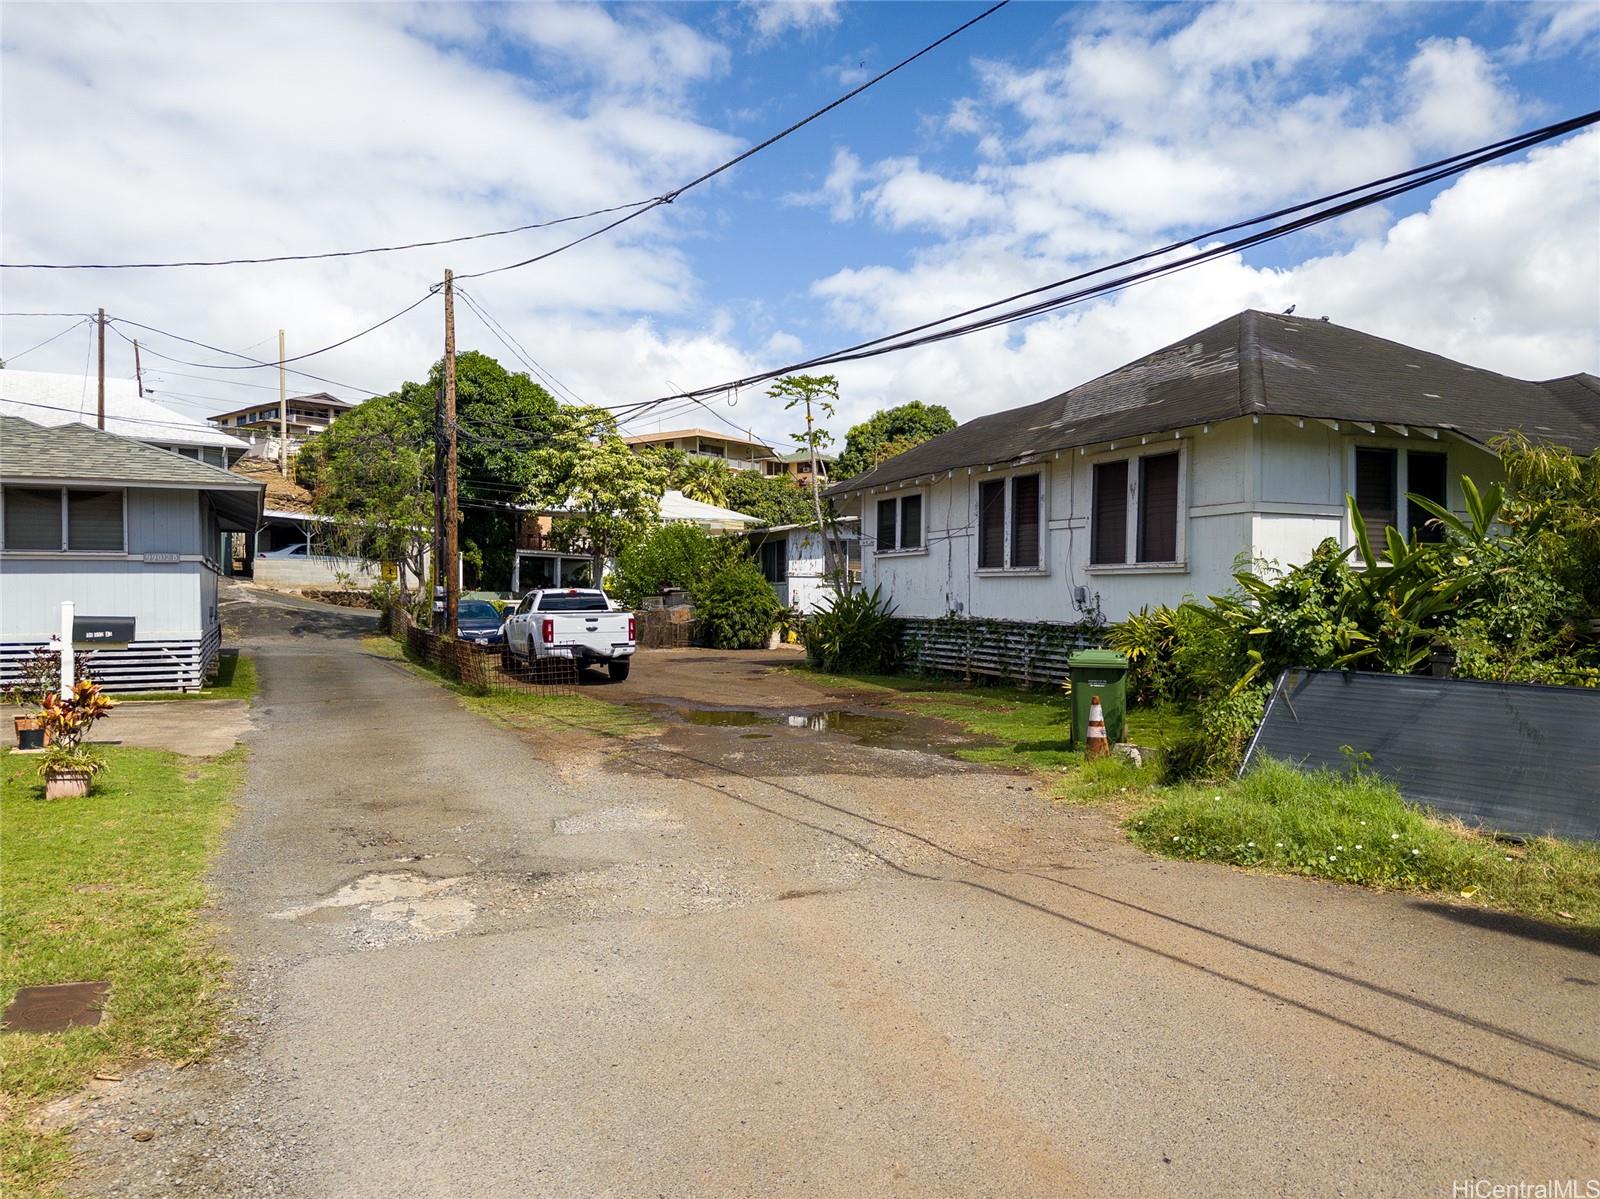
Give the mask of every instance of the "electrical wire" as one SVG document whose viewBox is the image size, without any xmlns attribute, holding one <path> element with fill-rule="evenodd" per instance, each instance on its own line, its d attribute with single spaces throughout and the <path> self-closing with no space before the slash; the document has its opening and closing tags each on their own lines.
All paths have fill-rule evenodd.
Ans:
<svg viewBox="0 0 1600 1199">
<path fill-rule="evenodd" d="M 174 414 L 178 419 L 166 419 L 130 416 L 108 412 L 107 418 L 126 423 L 154 426 L 171 430 L 191 430 L 218 433 L 228 432 L 201 422 L 192 422 L 182 419 L 182 414 Z M 4 398 L 1 402 L 6 404 L 53 411 L 81 417 L 92 417 L 94 413 L 84 411 L 82 407 L 75 409 L 69 407 L 41 402 Z M 86 386 L 83 397 L 86 403 Z"/>
<path fill-rule="evenodd" d="M 443 284 L 432 285 L 425 294 L 398 311 L 355 333 L 315 350 L 272 361 L 251 359 L 245 354 L 222 350 L 124 318 L 117 317 L 109 318 L 111 324 L 123 324 L 236 357 L 245 358 L 250 365 L 185 363 L 189 365 L 214 370 L 245 370 L 280 366 L 309 359 L 342 347 L 370 334 L 416 309 L 440 291 Z"/>
<path fill-rule="evenodd" d="M 457 279 L 478 278 L 538 263 L 606 233 L 659 207 L 673 203 L 683 194 L 747 160 L 847 102 L 936 49 L 1007 5 L 1010 0 L 1000 0 L 979 14 L 822 107 L 694 179 L 650 201 L 636 210 L 566 243 L 528 258 L 490 269 L 458 275 Z"/>
<path fill-rule="evenodd" d="M 349 250 L 267 256 L 157 262 L 95 263 L 0 263 L 0 269 L 35 270 L 109 270 L 160 269 L 264 264 L 321 260 L 400 252 L 500 237 L 609 214 L 651 203 L 655 200 L 643 200 L 507 228 L 446 238 Z"/>
<path fill-rule="evenodd" d="M 507 329 L 483 307 L 482 302 L 460 288 L 453 289 L 494 336 L 538 376 L 576 403 L 587 406 L 587 402 L 572 389 L 563 383 L 533 358 Z"/>
<path fill-rule="evenodd" d="M 831 363 L 854 361 L 918 347 L 1029 318 L 1083 300 L 1120 291 L 1153 278 L 1165 276 L 1365 208 L 1600 121 L 1600 111 L 1593 112 L 1312 200 L 1222 227 L 1159 248 L 839 350 L 771 370 L 645 402 L 659 405 L 681 397 L 712 396 Z M 950 322 L 1166 254 L 1195 243 L 1309 209 L 1317 209 L 1296 220 L 1198 252 L 1193 255 L 1060 296 L 935 333 L 926 333 Z M 1329 207 L 1318 208 L 1334 200 L 1342 201 Z"/>
<path fill-rule="evenodd" d="M 214 352 L 247 359 L 258 367 L 275 367 L 279 365 L 276 361 L 263 361 L 251 359 L 246 355 L 126 320 L 120 322 Z M 286 373 L 373 396 L 386 394 L 376 390 L 342 382 L 286 366 Z M 195 362 L 171 356 L 142 343 L 140 350 L 164 361 L 204 369 L 240 369 L 227 364 L 220 365 Z M 114 318 L 108 322 L 113 332 L 131 345 L 134 341 L 116 327 L 120 318 Z"/>
<path fill-rule="evenodd" d="M 24 356 L 52 342 L 65 335 L 84 323 L 85 318 L 80 318 L 58 332 L 20 352 L 3 359 L 7 366 Z"/>
</svg>

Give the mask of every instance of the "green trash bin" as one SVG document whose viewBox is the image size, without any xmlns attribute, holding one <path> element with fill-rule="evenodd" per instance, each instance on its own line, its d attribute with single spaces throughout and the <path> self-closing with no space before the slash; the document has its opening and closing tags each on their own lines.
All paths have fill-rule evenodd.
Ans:
<svg viewBox="0 0 1600 1199">
<path fill-rule="evenodd" d="M 1071 655 L 1068 661 L 1071 686 L 1072 714 L 1071 745 L 1075 748 L 1082 748 L 1086 740 L 1092 698 L 1097 694 L 1100 698 L 1108 740 L 1112 745 L 1125 740 L 1126 678 L 1128 663 L 1126 656 L 1116 652 L 1104 650 L 1083 650 Z"/>
</svg>

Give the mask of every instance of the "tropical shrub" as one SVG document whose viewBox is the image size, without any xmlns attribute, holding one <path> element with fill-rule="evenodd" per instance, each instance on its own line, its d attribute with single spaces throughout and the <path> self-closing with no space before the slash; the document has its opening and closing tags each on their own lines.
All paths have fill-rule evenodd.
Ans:
<svg viewBox="0 0 1600 1199">
<path fill-rule="evenodd" d="M 692 596 L 704 582 L 724 566 L 745 556 L 748 550 L 741 539 L 712 537 L 697 526 L 682 524 L 658 525 L 630 544 L 622 551 L 607 578 L 607 591 L 626 606 L 637 607 L 646 598 L 669 588 L 682 588 Z"/>
<path fill-rule="evenodd" d="M 756 564 L 745 557 L 721 565 L 693 590 L 698 633 L 707 646 L 724 649 L 748 649 L 765 647 L 781 616 L 781 608 L 773 590 Z"/>
<path fill-rule="evenodd" d="M 894 608 L 882 598 L 881 589 L 876 587 L 870 592 L 859 589 L 836 595 L 828 608 L 807 618 L 802 632 L 808 663 L 814 667 L 831 672 L 890 673 L 899 664 L 902 623 L 894 614 Z"/>
</svg>

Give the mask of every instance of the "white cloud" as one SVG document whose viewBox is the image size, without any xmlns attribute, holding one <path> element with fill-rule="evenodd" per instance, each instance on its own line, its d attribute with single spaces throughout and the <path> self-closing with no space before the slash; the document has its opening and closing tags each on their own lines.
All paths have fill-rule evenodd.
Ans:
<svg viewBox="0 0 1600 1199">
<path fill-rule="evenodd" d="M 706 79 L 722 69 L 726 51 L 684 26 L 659 18 L 552 6 L 439 12 L 375 5 L 132 7 L 75 5 L 7 9 L 1 138 L 5 261 L 95 261 L 246 256 L 349 248 L 498 228 L 647 197 L 700 172 L 736 149 L 735 140 L 686 116 L 681 94 L 633 87 L 636 72 Z M 97 308 L 216 345 L 239 349 L 287 328 L 291 355 L 369 326 L 424 292 L 448 264 L 461 273 L 522 259 L 594 226 L 594 221 L 436 249 L 314 263 L 158 272 L 5 272 L 7 310 L 83 311 Z M 466 283 L 557 375 L 583 378 L 599 400 L 634 399 L 656 357 L 689 378 L 703 342 L 672 323 L 700 319 L 704 304 L 679 234 L 702 215 L 667 208 L 536 268 Z M 438 300 L 304 369 L 381 391 L 423 374 L 442 344 Z M 216 397 L 174 402 L 188 411 L 224 410 L 245 394 L 225 380 L 274 384 L 273 372 L 217 372 L 214 382 L 172 377 L 161 388 Z M 509 32 L 480 22 L 514 17 L 548 69 L 530 78 L 483 59 Z M 82 370 L 84 345 L 75 333 L 24 360 L 33 369 Z M 145 369 L 158 373 L 161 353 L 212 364 L 225 358 L 145 332 Z M 6 321 L 3 349 L 13 353 L 49 333 L 51 321 Z M 511 357 L 462 310 L 463 344 Z M 108 337 L 108 370 L 131 377 L 131 349 L 116 336 Z M 621 345 L 653 313 L 649 338 Z M 576 74 L 596 81 L 585 89 L 558 82 Z M 589 352 L 610 333 L 612 350 Z"/>
<path fill-rule="evenodd" d="M 1600 4 L 1578 0 L 1551 0 L 1551 2 L 1532 2 L 1522 6 L 1523 17 L 1519 31 L 1519 41 L 1509 48 L 1506 58 L 1515 64 L 1543 59 L 1576 49 L 1592 56 L 1600 49 Z"/>
<path fill-rule="evenodd" d="M 1466 38 L 1434 38 L 1423 42 L 1406 70 L 1405 87 L 1411 106 L 1409 125 L 1422 145 L 1444 148 L 1466 148 L 1515 130 L 1522 108 L 1511 95 L 1485 52 Z"/>
<path fill-rule="evenodd" d="M 1514 376 L 1537 379 L 1600 368 L 1600 323 L 1595 318 L 1600 275 L 1600 229 L 1593 217 L 1600 204 L 1600 132 L 1591 131 L 1530 154 L 1529 161 L 1476 168 L 1438 196 L 1428 208 L 1355 245 L 1287 267 L 1254 267 L 1234 256 L 1017 326 L 883 358 L 837 366 L 843 397 L 841 428 L 882 406 L 912 400 L 947 403 L 960 419 L 1039 400 L 1074 386 L 1247 307 L 1279 312 L 1294 302 L 1300 315 L 1326 315 L 1336 322 Z M 1004 259 L 988 244 L 966 251 L 952 245 L 904 270 L 876 267 L 840 272 L 816 284 L 814 294 L 854 327 L 877 334 L 1014 292 L 1050 277 L 1039 260 Z"/>
<path fill-rule="evenodd" d="M 782 35 L 793 33 L 805 36 L 837 25 L 841 19 L 840 0 L 742 0 L 741 7 L 750 13 L 753 30 L 759 41 L 771 41 Z"/>
</svg>

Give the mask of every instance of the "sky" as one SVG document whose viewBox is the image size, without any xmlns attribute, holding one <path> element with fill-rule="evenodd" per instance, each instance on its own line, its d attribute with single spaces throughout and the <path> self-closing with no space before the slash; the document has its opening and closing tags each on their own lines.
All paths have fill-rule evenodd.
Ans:
<svg viewBox="0 0 1600 1199">
<path fill-rule="evenodd" d="M 462 283 L 469 297 L 507 332 L 560 397 L 618 406 L 781 366 L 1600 106 L 1600 4 L 1155 5 L 1017 3 L 729 172 L 622 227 L 541 262 Z M 982 11 L 986 4 L 810 1 L 753 4 L 6 4 L 0 8 L 0 257 L 6 262 L 122 262 L 306 253 L 459 236 L 660 196 L 789 124 Z M 1318 316 L 1520 378 L 1600 371 L 1600 130 L 1592 129 L 1276 243 L 1004 329 L 840 367 L 835 437 L 878 408 L 913 400 L 946 404 L 960 420 L 1049 397 L 1248 307 Z M 417 308 L 348 345 L 294 365 L 340 384 L 291 377 L 290 394 L 324 389 L 353 400 L 424 376 L 443 348 L 438 280 L 528 259 L 604 222 L 599 218 L 458 245 L 317 262 L 166 270 L 0 272 L 0 310 L 29 313 L 107 312 L 159 331 L 112 326 L 107 373 L 132 377 L 132 348 L 116 331 L 141 339 L 147 387 L 171 407 L 201 417 L 275 394 L 277 370 L 218 370 L 232 360 L 174 337 L 270 359 L 282 326 L 292 356 L 339 341 L 423 299 Z M 4 317 L 0 353 L 16 369 L 92 372 L 91 330 L 68 316 Z M 654 410 L 630 428 L 737 427 L 785 444 L 801 422 L 758 389 Z M 458 344 L 521 365 L 472 308 L 458 303 Z"/>
</svg>

